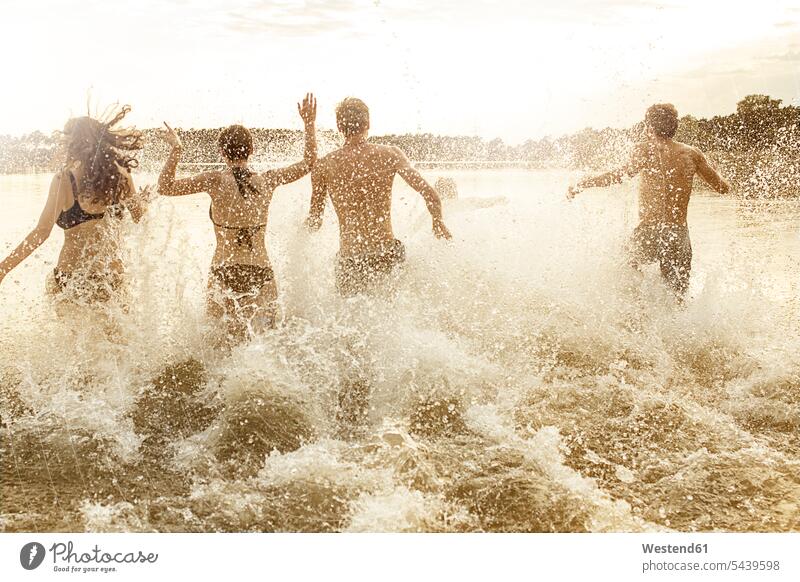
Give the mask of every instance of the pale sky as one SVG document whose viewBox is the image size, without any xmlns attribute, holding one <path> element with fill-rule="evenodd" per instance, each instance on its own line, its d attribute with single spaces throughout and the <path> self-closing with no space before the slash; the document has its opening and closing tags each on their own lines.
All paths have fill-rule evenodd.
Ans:
<svg viewBox="0 0 800 582">
<path fill-rule="evenodd" d="M 76 0 L 4 0 L 0 6 L 0 43 L 4 75 L 0 133 L 16 135 L 38 129 L 46 132 L 60 128 L 70 115 L 85 115 L 89 94 L 93 113 L 116 101 L 133 105 L 130 121 L 141 127 L 156 127 L 164 120 L 181 127 L 217 127 L 239 122 L 252 127 L 302 127 L 294 105 L 307 90 L 315 92 L 319 100 L 318 127 L 333 128 L 335 103 L 349 95 L 363 98 L 371 108 L 373 134 L 423 132 L 500 137 L 511 143 L 574 131 L 584 127 L 629 126 L 640 119 L 649 103 L 671 100 L 682 114 L 701 116 L 731 113 L 739 99 L 749 93 L 763 93 L 800 105 L 800 4 L 795 0 L 760 0 L 756 3 L 692 0 L 452 0 Z"/>
</svg>

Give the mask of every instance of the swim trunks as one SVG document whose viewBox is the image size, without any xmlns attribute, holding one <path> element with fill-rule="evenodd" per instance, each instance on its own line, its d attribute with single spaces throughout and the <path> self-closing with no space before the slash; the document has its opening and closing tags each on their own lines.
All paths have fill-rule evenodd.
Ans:
<svg viewBox="0 0 800 582">
<path fill-rule="evenodd" d="M 381 252 L 353 257 L 337 257 L 336 272 L 336 284 L 337 290 L 341 295 L 346 297 L 366 292 L 372 287 L 386 278 L 399 265 L 405 261 L 405 248 L 401 241 L 395 239 L 389 248 Z"/>
<path fill-rule="evenodd" d="M 629 248 L 634 266 L 646 263 L 658 262 L 662 277 L 678 297 L 682 298 L 688 289 L 691 270 L 692 256 L 692 248 L 689 234 L 688 226 L 668 223 L 642 223 L 636 227 L 631 238 Z"/>
<path fill-rule="evenodd" d="M 274 279 L 274 274 L 271 268 L 263 266 L 244 264 L 217 265 L 211 269 L 211 276 L 213 281 L 221 288 L 232 292 L 239 295 L 257 295 L 266 284 Z"/>
<path fill-rule="evenodd" d="M 55 295 L 61 295 L 65 298 L 71 298 L 75 300 L 93 302 L 106 302 L 119 292 L 123 285 L 123 277 L 121 273 L 113 271 L 98 273 L 77 273 L 64 271 L 56 267 L 53 271 L 53 277 L 48 283 L 49 290 Z"/>
</svg>

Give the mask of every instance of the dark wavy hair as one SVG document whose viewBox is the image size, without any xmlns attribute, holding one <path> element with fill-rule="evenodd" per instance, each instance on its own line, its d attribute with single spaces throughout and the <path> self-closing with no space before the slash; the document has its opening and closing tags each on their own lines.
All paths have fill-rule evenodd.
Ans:
<svg viewBox="0 0 800 582">
<path fill-rule="evenodd" d="M 247 160 L 253 152 L 253 140 L 251 132 L 245 127 L 241 125 L 231 125 L 223 130 L 219 137 L 218 143 L 224 157 L 230 161 L 240 161 Z M 251 193 L 257 192 L 257 190 L 252 184 L 250 179 L 254 173 L 247 168 L 234 166 L 231 170 L 237 185 L 239 193 L 245 198 Z"/>
<path fill-rule="evenodd" d="M 67 161 L 80 161 L 83 171 L 79 189 L 92 203 L 110 205 L 116 203 L 125 193 L 128 186 L 126 174 L 139 165 L 131 153 L 144 147 L 141 132 L 131 129 L 117 129 L 113 128 L 130 112 L 130 106 L 124 106 L 109 120 L 104 122 L 88 116 L 69 119 L 63 131 L 65 137 Z"/>
</svg>

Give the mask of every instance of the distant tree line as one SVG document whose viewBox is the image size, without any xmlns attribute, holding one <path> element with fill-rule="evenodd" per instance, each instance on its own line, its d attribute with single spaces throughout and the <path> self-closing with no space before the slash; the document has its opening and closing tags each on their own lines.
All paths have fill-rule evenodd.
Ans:
<svg viewBox="0 0 800 582">
<path fill-rule="evenodd" d="M 800 194 L 800 107 L 782 105 L 780 100 L 764 95 L 749 95 L 740 101 L 732 114 L 702 120 L 689 115 L 681 117 L 676 139 L 698 147 L 709 154 L 744 196 L 779 196 Z M 642 138 L 644 129 L 641 123 L 626 129 L 586 129 L 569 135 L 530 140 L 518 145 L 508 145 L 499 139 L 487 140 L 473 136 L 441 136 L 430 134 L 385 135 L 372 137 L 372 142 L 398 146 L 414 161 L 456 165 L 493 164 L 511 164 L 534 168 L 559 167 L 590 171 L 614 166 L 625 160 L 633 143 Z M 59 135 L 34 132 L 18 138 L 0 135 L 0 173 L 12 173 L 53 170 L 59 159 Z M 281 129 L 253 129 L 257 164 L 277 164 L 302 157 L 303 136 L 301 131 Z M 220 164 L 221 160 L 216 143 L 220 129 L 190 129 L 179 131 L 185 145 L 184 164 Z M 144 130 L 146 147 L 139 157 L 144 170 L 157 171 L 167 152 L 165 143 L 157 136 L 157 130 Z M 318 137 L 322 154 L 340 145 L 340 137 L 334 131 L 319 131 Z"/>
</svg>

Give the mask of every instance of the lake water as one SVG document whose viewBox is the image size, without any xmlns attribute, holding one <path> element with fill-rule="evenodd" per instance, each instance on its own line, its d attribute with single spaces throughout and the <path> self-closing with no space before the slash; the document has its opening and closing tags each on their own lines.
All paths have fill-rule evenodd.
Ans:
<svg viewBox="0 0 800 582">
<path fill-rule="evenodd" d="M 757 202 L 695 194 L 688 211 L 695 261 L 687 306 L 676 309 L 653 267 L 640 276 L 627 268 L 622 249 L 638 217 L 634 183 L 586 192 L 570 204 L 564 198 L 565 187 L 578 176 L 563 171 L 453 170 L 462 198 L 444 209 L 454 240 L 448 244 L 433 239 L 420 198 L 398 183 L 393 217 L 396 233 L 406 243 L 408 260 L 394 301 L 373 298 L 339 299 L 334 292 L 333 267 L 338 232 L 329 206 L 322 232 L 311 236 L 300 226 L 308 207 L 308 180 L 276 190 L 267 237 L 280 291 L 282 322 L 278 329 L 223 355 L 207 346 L 204 291 L 213 242 L 206 195 L 155 200 L 142 224 L 123 224 L 131 297 L 129 309 L 113 311 L 114 333 L 91 312 L 56 317 L 43 287 L 60 248 L 60 231 L 0 285 L 0 392 L 2 475 L 0 529 L 7 531 L 583 531 L 701 530 L 798 531 L 800 516 L 800 201 Z M 0 253 L 4 255 L 34 226 L 45 199 L 50 175 L 0 176 Z M 337 415 L 339 392 L 355 378 L 369 388 L 369 411 L 361 429 L 348 434 Z M 505 203 L 477 210 L 474 198 L 506 197 Z M 136 181 L 151 184 L 156 177 L 143 174 Z"/>
</svg>

